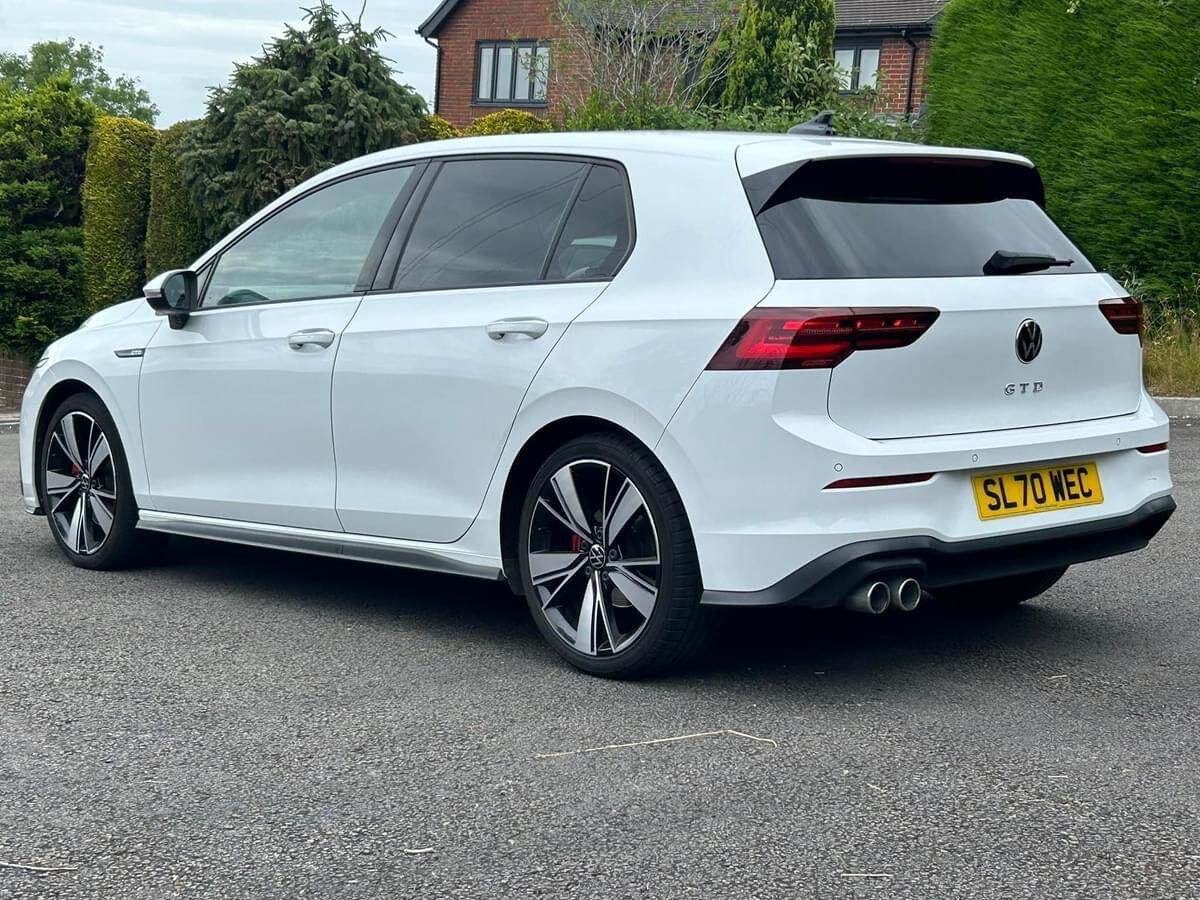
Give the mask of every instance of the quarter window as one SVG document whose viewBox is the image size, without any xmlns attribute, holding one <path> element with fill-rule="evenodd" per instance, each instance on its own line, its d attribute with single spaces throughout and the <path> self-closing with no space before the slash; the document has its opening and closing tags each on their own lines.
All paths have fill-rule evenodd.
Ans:
<svg viewBox="0 0 1200 900">
<path fill-rule="evenodd" d="M 483 159 L 445 162 L 426 196 L 403 251 L 393 285 L 396 290 L 426 290 L 530 283 L 539 281 L 569 203 L 588 167 L 587 163 L 540 159 Z"/>
<path fill-rule="evenodd" d="M 500 104 L 542 106 L 546 104 L 550 49 L 547 44 L 535 41 L 512 41 L 508 42 L 479 42 L 477 53 L 476 102 Z"/>
<path fill-rule="evenodd" d="M 407 166 L 358 176 L 324 187 L 287 207 L 263 223 L 221 254 L 208 284 L 202 306 L 215 307 L 353 294 L 363 267 L 380 230 L 414 167 Z"/>
<path fill-rule="evenodd" d="M 835 59 L 842 91 L 847 92 L 877 88 L 880 54 L 880 44 L 868 45 L 840 45 L 835 48 Z"/>
<path fill-rule="evenodd" d="M 547 275 L 550 280 L 585 280 L 611 277 L 627 254 L 631 240 L 627 194 L 621 173 L 609 166 L 598 165 L 590 172 L 569 216 Z"/>
</svg>

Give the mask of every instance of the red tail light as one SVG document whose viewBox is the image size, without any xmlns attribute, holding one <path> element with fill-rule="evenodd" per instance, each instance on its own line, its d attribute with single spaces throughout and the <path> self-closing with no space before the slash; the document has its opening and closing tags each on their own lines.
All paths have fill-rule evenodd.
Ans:
<svg viewBox="0 0 1200 900">
<path fill-rule="evenodd" d="M 834 368 L 857 350 L 900 348 L 912 344 L 924 334 L 940 315 L 939 310 L 926 308 L 866 309 L 760 308 L 752 310 L 741 320 L 707 366 L 711 370 L 762 370 Z"/>
<path fill-rule="evenodd" d="M 1157 444 L 1149 445 L 1137 448 L 1140 453 L 1145 454 L 1153 454 L 1167 451 L 1170 448 L 1167 442 Z"/>
<path fill-rule="evenodd" d="M 852 489 L 868 487 L 896 486 L 921 483 L 929 481 L 934 477 L 932 473 L 856 478 L 849 478 L 835 481 L 826 486 L 824 490 L 845 489 Z"/>
<path fill-rule="evenodd" d="M 1112 326 L 1117 333 L 1121 334 L 1141 336 L 1143 324 L 1143 305 L 1139 300 L 1130 297 L 1100 301 L 1099 307 L 1101 312 Z"/>
</svg>

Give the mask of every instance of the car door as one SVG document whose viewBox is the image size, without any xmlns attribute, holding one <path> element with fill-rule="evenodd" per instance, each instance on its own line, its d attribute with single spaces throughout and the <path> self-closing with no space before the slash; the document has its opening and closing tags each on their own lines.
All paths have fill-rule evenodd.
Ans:
<svg viewBox="0 0 1200 900">
<path fill-rule="evenodd" d="M 140 390 L 144 448 L 152 498 L 159 511 L 340 532 L 334 500 L 336 486 L 330 405 L 333 364 L 342 332 L 353 317 L 397 218 L 416 167 L 407 165 L 367 172 L 322 186 L 281 209 L 227 247 L 205 268 L 206 282 L 200 306 L 180 329 L 161 327 L 145 351 Z"/>
<path fill-rule="evenodd" d="M 453 542 L 463 535 L 476 517 L 513 422 L 532 378 L 572 320 L 600 295 L 631 249 L 632 211 L 624 171 L 614 164 L 565 157 L 476 157 L 433 162 L 388 249 L 377 282 L 344 335 L 335 370 L 333 400 L 339 517 L 348 532 L 434 542 Z"/>
</svg>

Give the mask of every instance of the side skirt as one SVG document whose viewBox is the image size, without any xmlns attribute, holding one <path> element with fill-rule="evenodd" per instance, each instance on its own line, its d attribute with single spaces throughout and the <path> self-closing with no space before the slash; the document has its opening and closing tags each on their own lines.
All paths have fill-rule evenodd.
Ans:
<svg viewBox="0 0 1200 900">
<path fill-rule="evenodd" d="M 459 550 L 449 546 L 354 534 L 337 533 L 216 518 L 141 510 L 137 527 L 141 529 L 272 549 L 335 557 L 489 580 L 501 580 L 503 576 L 500 559 Z"/>
</svg>

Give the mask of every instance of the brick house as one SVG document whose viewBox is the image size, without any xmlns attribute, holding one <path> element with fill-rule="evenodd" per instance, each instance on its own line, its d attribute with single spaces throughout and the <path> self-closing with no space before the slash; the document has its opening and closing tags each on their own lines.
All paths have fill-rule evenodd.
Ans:
<svg viewBox="0 0 1200 900">
<path fill-rule="evenodd" d="M 550 49 L 556 33 L 552 15 L 557 0 L 443 0 L 416 32 L 437 50 L 434 110 L 460 128 L 484 114 L 508 107 L 523 108 L 541 115 L 555 115 L 570 85 L 559 70 L 550 78 Z M 919 112 L 925 96 L 925 71 L 934 23 L 947 0 L 837 0 L 836 60 L 845 72 L 844 85 L 847 90 L 875 87 L 879 112 L 907 116 Z M 682 0 L 700 7 L 710 0 Z"/>
</svg>

